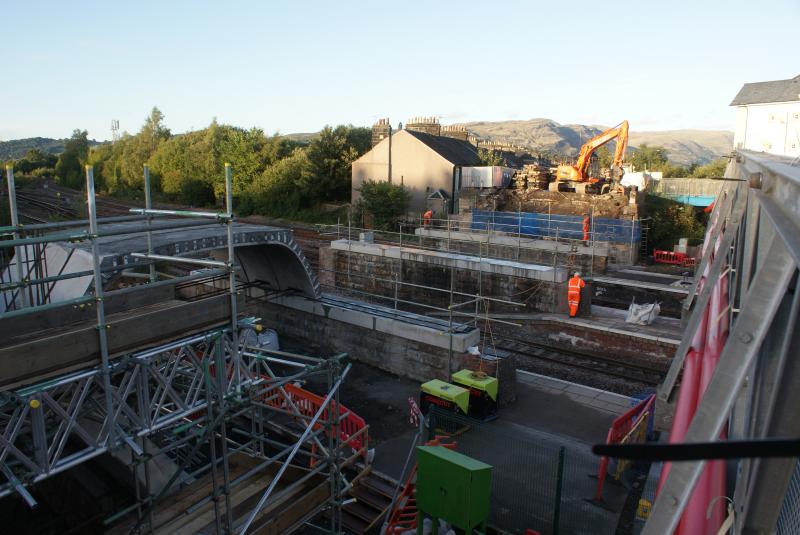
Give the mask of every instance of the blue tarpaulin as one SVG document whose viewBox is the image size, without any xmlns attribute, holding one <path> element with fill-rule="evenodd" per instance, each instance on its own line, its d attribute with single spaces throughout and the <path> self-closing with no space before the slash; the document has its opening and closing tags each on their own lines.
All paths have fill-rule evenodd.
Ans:
<svg viewBox="0 0 800 535">
<path fill-rule="evenodd" d="M 512 233 L 540 237 L 557 237 L 571 239 L 583 239 L 583 216 L 563 215 L 549 215 L 545 213 L 513 212 L 504 212 L 473 210 L 471 228 L 475 230 L 486 230 L 488 225 L 492 231 Z M 618 243 L 624 243 L 639 242 L 641 238 L 641 228 L 639 220 L 604 218 L 595 218 L 593 224 L 594 240 Z"/>
</svg>

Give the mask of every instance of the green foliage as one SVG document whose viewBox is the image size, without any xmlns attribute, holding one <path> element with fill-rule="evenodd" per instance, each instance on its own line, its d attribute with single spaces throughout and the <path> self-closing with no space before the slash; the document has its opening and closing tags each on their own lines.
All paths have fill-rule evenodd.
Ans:
<svg viewBox="0 0 800 535">
<path fill-rule="evenodd" d="M 181 197 L 182 201 L 192 207 L 204 207 L 215 204 L 215 195 L 213 185 L 205 181 L 197 179 L 190 179 L 182 182 L 181 187 Z"/>
<path fill-rule="evenodd" d="M 650 252 L 654 249 L 672 250 L 674 244 L 682 237 L 688 238 L 692 244 L 702 240 L 707 222 L 707 216 L 702 209 L 687 205 L 662 197 L 654 195 L 647 195 L 646 202 L 646 208 L 647 214 L 651 219 L 648 237 Z"/>
<path fill-rule="evenodd" d="M 684 178 L 688 177 L 703 178 L 723 177 L 728 161 L 724 158 L 702 165 L 694 163 L 686 167 L 668 162 L 668 151 L 662 147 L 651 147 L 643 143 L 633 154 L 630 160 L 637 171 L 649 170 L 662 172 L 664 177 L 671 178 Z"/>
<path fill-rule="evenodd" d="M 372 137 L 372 132 L 371 128 L 361 127 L 355 127 L 352 125 L 348 125 L 346 134 L 347 144 L 355 150 L 359 157 L 371 149 Z"/>
<path fill-rule="evenodd" d="M 305 172 L 309 164 L 305 151 L 301 149 L 296 149 L 290 156 L 280 160 L 265 169 L 263 173 L 250 185 L 245 193 L 240 197 L 237 211 L 243 215 L 257 213 L 270 215 L 278 217 L 289 217 L 301 210 L 303 198 L 298 184 L 303 182 Z"/>
<path fill-rule="evenodd" d="M 318 136 L 310 144 L 306 150 L 308 164 L 298 184 L 304 201 L 310 203 L 318 203 L 325 200 L 344 200 L 348 198 L 350 193 L 351 173 L 351 164 L 358 156 L 358 150 L 348 143 L 348 126 L 339 126 L 334 129 L 329 126 L 325 126 Z"/>
<path fill-rule="evenodd" d="M 23 157 L 13 162 L 15 171 L 24 174 L 31 174 L 35 171 L 39 170 L 46 169 L 52 174 L 59 158 L 52 154 L 45 153 L 38 149 L 33 148 L 29 150 Z"/>
<path fill-rule="evenodd" d="M 720 158 L 704 165 L 698 166 L 694 171 L 691 176 L 698 178 L 719 178 L 724 176 L 728 161 L 726 158 Z"/>
<path fill-rule="evenodd" d="M 668 151 L 662 147 L 652 147 L 645 144 L 643 144 L 634 151 L 630 161 L 638 171 L 642 171 L 646 170 L 653 171 L 662 171 L 668 163 Z"/>
<path fill-rule="evenodd" d="M 4 141 L 0 142 L 0 161 L 9 161 L 24 158 L 28 151 L 35 149 L 47 154 L 57 155 L 63 152 L 66 139 L 57 139 L 37 137 Z M 90 140 L 90 144 L 94 145 L 96 142 Z"/>
<path fill-rule="evenodd" d="M 692 170 L 694 167 L 694 165 L 687 167 L 672 164 L 668 162 L 662 166 L 659 170 L 662 172 L 664 177 L 671 178 L 683 178 L 687 177 L 692 176 Z"/>
<path fill-rule="evenodd" d="M 505 164 L 502 154 L 496 151 L 487 149 L 479 149 L 478 154 L 481 166 L 500 166 Z"/>
<path fill-rule="evenodd" d="M 607 146 L 603 146 L 596 150 L 594 154 L 597 159 L 597 164 L 600 169 L 610 169 L 613 162 L 613 157 L 610 151 Z"/>
<path fill-rule="evenodd" d="M 55 172 L 56 176 L 61 183 L 71 188 L 80 189 L 84 181 L 83 165 L 87 162 L 89 150 L 88 133 L 86 130 L 75 129 L 71 137 L 65 144 L 65 150 L 59 157 L 55 167 Z"/>
<path fill-rule="evenodd" d="M 349 126 L 326 127 L 309 142 L 290 140 L 277 134 L 268 137 L 260 128 L 246 129 L 220 124 L 215 120 L 205 129 L 172 136 L 164 124 L 164 115 L 154 107 L 137 135 L 124 134 L 117 142 L 93 149 L 87 161 L 95 167 L 95 176 L 98 186 L 110 193 L 125 196 L 142 190 L 143 164 L 148 163 L 154 192 L 160 193 L 168 199 L 196 206 L 213 204 L 224 196 L 224 162 L 230 162 L 233 168 L 233 190 L 239 213 L 315 219 L 320 203 L 349 199 L 352 161 L 371 147 L 371 129 Z"/>
<path fill-rule="evenodd" d="M 406 214 L 410 200 L 410 194 L 403 186 L 395 185 L 385 181 L 376 182 L 371 180 L 366 180 L 360 188 L 361 198 L 356 210 L 360 212 L 365 211 L 373 215 L 375 229 L 388 230 L 392 228 L 396 222 Z"/>
</svg>

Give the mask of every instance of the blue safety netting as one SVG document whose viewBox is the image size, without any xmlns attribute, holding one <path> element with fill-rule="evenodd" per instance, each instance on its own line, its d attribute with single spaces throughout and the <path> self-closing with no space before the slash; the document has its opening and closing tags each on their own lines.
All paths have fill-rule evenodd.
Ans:
<svg viewBox="0 0 800 535">
<path fill-rule="evenodd" d="M 572 239 L 583 239 L 583 216 L 563 215 L 551 215 L 544 213 L 514 212 L 505 212 L 473 210 L 471 228 L 475 230 L 487 230 L 487 225 L 492 231 L 512 233 L 533 236 Z M 641 228 L 639 220 L 604 218 L 595 218 L 593 224 L 594 239 L 600 241 L 607 241 L 617 243 L 624 243 L 639 242 L 641 238 Z"/>
</svg>

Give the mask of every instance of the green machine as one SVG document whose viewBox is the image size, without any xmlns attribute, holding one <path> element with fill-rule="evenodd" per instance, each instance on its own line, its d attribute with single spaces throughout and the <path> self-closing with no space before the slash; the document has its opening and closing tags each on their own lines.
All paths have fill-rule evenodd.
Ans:
<svg viewBox="0 0 800 535">
<path fill-rule="evenodd" d="M 485 533 L 490 510 L 491 466 L 457 452 L 441 446 L 419 446 L 417 450 L 417 467 L 416 500 L 419 513 L 417 533 L 421 535 L 424 515 L 431 515 L 433 522 L 433 534 L 436 535 L 438 528 L 438 519 L 442 519 L 467 533 L 472 533 L 473 528 Z"/>
<path fill-rule="evenodd" d="M 496 378 L 474 372 L 468 369 L 463 369 L 451 375 L 452 384 L 460 386 L 469 390 L 470 396 L 468 415 L 475 418 L 482 419 L 491 419 L 497 415 L 498 381 Z"/>
<path fill-rule="evenodd" d="M 423 414 L 427 415 L 431 405 L 436 405 L 447 411 L 459 414 L 467 415 L 470 398 L 469 390 L 437 379 L 434 379 L 421 385 L 420 400 L 420 409 Z"/>
</svg>

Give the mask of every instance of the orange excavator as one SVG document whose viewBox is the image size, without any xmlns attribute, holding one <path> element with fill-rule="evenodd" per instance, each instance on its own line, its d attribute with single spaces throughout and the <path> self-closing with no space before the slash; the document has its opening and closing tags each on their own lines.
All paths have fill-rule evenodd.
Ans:
<svg viewBox="0 0 800 535">
<path fill-rule="evenodd" d="M 582 146 L 576 165 L 559 165 L 556 174 L 556 180 L 549 184 L 549 191 L 558 191 L 562 189 L 573 189 L 578 193 L 585 193 L 590 192 L 605 193 L 610 189 L 610 185 L 603 179 L 590 176 L 589 168 L 592 156 L 596 150 L 613 140 L 617 139 L 616 148 L 611 170 L 611 178 L 617 180 L 621 178 L 623 161 L 628 142 L 628 133 L 629 125 L 627 119 L 618 125 L 603 132 L 592 138 Z"/>
</svg>

